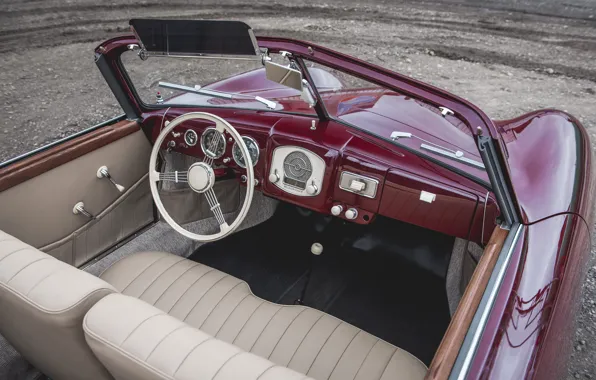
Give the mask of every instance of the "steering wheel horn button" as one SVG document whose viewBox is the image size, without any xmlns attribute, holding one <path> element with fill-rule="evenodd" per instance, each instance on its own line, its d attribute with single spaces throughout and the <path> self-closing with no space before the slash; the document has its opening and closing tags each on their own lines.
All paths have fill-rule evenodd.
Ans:
<svg viewBox="0 0 596 380">
<path fill-rule="evenodd" d="M 213 187 L 215 180 L 215 176 L 212 168 L 208 164 L 201 162 L 191 165 L 188 171 L 188 184 L 195 192 L 202 193 L 207 191 Z"/>
</svg>

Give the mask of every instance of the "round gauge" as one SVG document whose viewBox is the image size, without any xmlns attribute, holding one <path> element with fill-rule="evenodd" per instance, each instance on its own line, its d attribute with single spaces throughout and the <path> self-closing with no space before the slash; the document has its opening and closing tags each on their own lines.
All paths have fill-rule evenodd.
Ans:
<svg viewBox="0 0 596 380">
<path fill-rule="evenodd" d="M 246 136 L 241 136 L 248 149 L 253 166 L 255 166 L 259 158 L 259 147 L 257 142 L 253 138 Z M 242 168 L 246 168 L 246 164 L 239 145 L 235 142 L 232 149 L 232 155 L 235 162 Z"/>
<path fill-rule="evenodd" d="M 226 143 L 225 136 L 214 128 L 206 128 L 201 137 L 201 148 L 204 154 L 209 157 L 215 159 L 222 157 L 225 152 L 226 147 Z"/>
<path fill-rule="evenodd" d="M 190 129 L 186 131 L 184 135 L 184 139 L 185 143 L 189 146 L 195 146 L 198 140 L 198 136 L 196 132 L 193 130 Z"/>
</svg>

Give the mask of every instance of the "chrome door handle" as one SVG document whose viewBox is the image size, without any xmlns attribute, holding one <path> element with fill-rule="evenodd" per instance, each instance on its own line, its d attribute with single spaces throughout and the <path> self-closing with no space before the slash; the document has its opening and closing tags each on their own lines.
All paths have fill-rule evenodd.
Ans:
<svg viewBox="0 0 596 380">
<path fill-rule="evenodd" d="M 75 215 L 81 214 L 91 219 L 95 218 L 94 217 L 92 214 L 87 211 L 84 207 L 84 203 L 82 201 L 77 203 L 76 203 L 72 210 Z"/>
<path fill-rule="evenodd" d="M 109 180 L 120 193 L 124 192 L 125 188 L 125 187 L 116 183 L 110 174 L 108 170 L 107 166 L 102 166 L 98 169 L 96 174 L 98 178 L 105 178 Z"/>
</svg>

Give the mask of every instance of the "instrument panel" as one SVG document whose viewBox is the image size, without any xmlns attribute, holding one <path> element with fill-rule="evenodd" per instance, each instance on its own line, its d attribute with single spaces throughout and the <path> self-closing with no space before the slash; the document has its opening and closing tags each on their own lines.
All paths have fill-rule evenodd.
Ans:
<svg viewBox="0 0 596 380">
<path fill-rule="evenodd" d="M 483 205 L 477 201 L 487 194 L 485 189 L 473 190 L 462 186 L 460 177 L 450 179 L 454 174 L 443 168 L 433 167 L 426 161 L 405 151 L 399 151 L 393 147 L 380 149 L 377 141 L 366 136 L 356 134 L 330 122 L 326 128 L 313 129 L 312 117 L 286 117 L 270 114 L 255 114 L 239 117 L 221 112 L 220 116 L 229 121 L 239 132 L 248 148 L 255 175 L 255 189 L 268 196 L 359 224 L 370 224 L 378 214 L 463 238 L 489 236 L 493 223 L 482 224 L 482 219 L 493 220 L 499 212 L 492 198 Z M 246 182 L 246 163 L 238 146 L 227 132 L 219 133 L 208 122 L 190 121 L 177 127 L 164 142 L 163 148 L 199 158 L 206 156 L 212 157 L 216 176 L 234 175 L 242 182 Z M 155 125 L 163 124 L 161 115 L 155 115 Z M 153 128 L 152 134 L 159 134 L 159 128 Z M 435 178 L 440 178 L 446 184 L 437 183 Z M 418 173 L 414 181 L 409 173 Z M 481 229 L 489 229 L 482 235 Z M 177 115 L 167 116 L 171 120 Z M 474 226 L 470 236 L 470 225 Z"/>
</svg>

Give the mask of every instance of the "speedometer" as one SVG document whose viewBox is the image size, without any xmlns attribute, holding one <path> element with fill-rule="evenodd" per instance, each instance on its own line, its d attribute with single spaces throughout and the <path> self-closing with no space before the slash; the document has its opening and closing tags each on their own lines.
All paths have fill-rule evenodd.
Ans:
<svg viewBox="0 0 596 380">
<path fill-rule="evenodd" d="M 217 159 L 221 157 L 225 152 L 226 147 L 226 143 L 225 136 L 214 128 L 207 128 L 203 133 L 201 137 L 201 148 L 204 154 L 210 158 Z"/>
<path fill-rule="evenodd" d="M 241 136 L 248 149 L 253 166 L 255 166 L 259 158 L 259 147 L 257 142 L 253 138 L 246 136 Z M 232 155 L 235 162 L 242 168 L 246 168 L 246 164 L 239 145 L 235 142 L 232 149 Z"/>
</svg>

